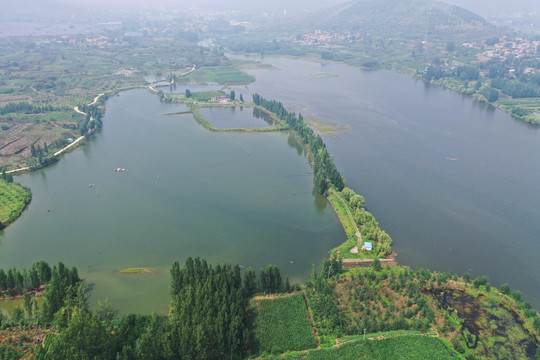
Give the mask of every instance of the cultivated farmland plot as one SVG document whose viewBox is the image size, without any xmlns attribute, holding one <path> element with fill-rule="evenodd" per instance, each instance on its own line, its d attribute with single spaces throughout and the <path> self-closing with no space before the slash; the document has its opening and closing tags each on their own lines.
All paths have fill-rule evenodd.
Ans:
<svg viewBox="0 0 540 360">
<path fill-rule="evenodd" d="M 256 347 L 259 351 L 272 352 L 281 352 L 289 350 L 303 350 L 316 347 L 317 343 L 312 331 L 303 293 L 299 293 L 294 295 L 274 298 L 253 299 L 251 305 L 256 315 L 254 322 Z"/>
</svg>

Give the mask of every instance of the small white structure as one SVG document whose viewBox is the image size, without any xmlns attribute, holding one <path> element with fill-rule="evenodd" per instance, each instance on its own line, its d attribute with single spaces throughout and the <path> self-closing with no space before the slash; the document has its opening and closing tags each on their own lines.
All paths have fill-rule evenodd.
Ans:
<svg viewBox="0 0 540 360">
<path fill-rule="evenodd" d="M 364 251 L 370 251 L 374 248 L 373 247 L 371 242 L 364 242 L 364 246 L 363 244 L 362 249 Z"/>
</svg>

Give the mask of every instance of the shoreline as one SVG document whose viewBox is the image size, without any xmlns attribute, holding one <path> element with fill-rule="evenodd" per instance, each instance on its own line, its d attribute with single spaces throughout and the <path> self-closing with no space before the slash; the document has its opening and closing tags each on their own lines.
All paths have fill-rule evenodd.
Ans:
<svg viewBox="0 0 540 360">
<path fill-rule="evenodd" d="M 262 106 L 251 103 L 245 103 L 235 102 L 222 104 L 220 103 L 206 102 L 186 101 L 186 99 L 173 99 L 173 101 L 187 104 L 189 108 L 189 112 L 198 124 L 209 131 L 216 132 L 269 132 L 290 130 L 298 138 L 298 133 L 282 120 L 278 118 L 276 114 Z M 274 121 L 280 125 L 260 128 L 230 128 L 226 129 L 216 128 L 210 121 L 203 117 L 199 110 L 200 108 L 209 107 L 237 107 L 240 106 L 252 108 L 257 108 L 271 116 Z M 109 95 L 123 91 L 138 88 L 145 88 L 156 95 L 160 92 L 154 87 L 154 84 L 125 88 L 114 89 L 98 94 L 88 106 L 95 105 L 102 96 Z M 79 137 L 71 143 L 54 153 L 54 157 L 59 160 L 60 155 L 71 149 L 76 149 L 81 142 L 95 132 L 95 128 L 87 134 Z M 333 210 L 345 232 L 345 241 L 336 247 L 329 250 L 329 253 L 339 252 L 338 248 L 342 247 L 350 241 L 344 223 L 340 217 L 338 210 L 329 198 L 330 194 L 325 200 L 331 205 Z M 359 244 L 361 237 L 360 231 L 352 218 L 352 214 L 349 207 L 334 189 L 329 189 L 336 196 L 340 198 L 348 214 L 349 221 L 356 230 L 354 237 L 356 238 L 355 243 Z M 5 173 L 19 173 L 38 170 L 46 167 L 36 167 L 29 166 L 7 171 Z M 308 157 L 313 158 L 309 145 L 300 140 L 308 154 Z M 76 106 L 72 110 L 84 116 L 88 115 Z M 194 66 L 189 70 L 181 75 L 185 75 L 195 71 L 196 67 Z M 313 128 L 315 126 L 306 122 L 306 125 Z M 7 225 L 11 224 L 19 218 L 22 214 L 19 216 Z M 359 257 L 362 252 L 359 252 L 357 257 Z M 95 121 L 92 117 L 89 121 Z M 373 257 L 379 258 L 379 256 L 369 256 Z M 351 254 L 347 254 L 349 259 Z M 367 255 L 361 258 L 367 258 Z"/>
<path fill-rule="evenodd" d="M 474 94 L 470 94 L 460 91 L 452 86 L 446 85 L 437 81 L 428 81 L 424 79 L 416 73 L 417 69 L 397 67 L 399 68 L 382 67 L 374 68 L 357 65 L 348 62 L 317 58 L 313 56 L 306 55 L 302 56 L 279 54 L 265 55 L 264 58 L 278 58 L 311 62 L 323 65 L 328 64 L 340 64 L 363 70 L 380 71 L 388 71 L 412 77 L 413 79 L 425 81 L 430 84 L 453 91 L 459 94 L 464 95 L 495 107 L 509 115 L 513 118 L 536 128 L 540 128 L 540 119 L 537 115 L 537 122 L 527 121 L 524 117 L 513 114 L 510 110 L 506 109 L 503 104 L 494 103 L 489 101 L 482 96 L 475 93 Z M 228 52 L 232 55 L 261 58 L 260 55 L 254 53 L 236 52 Z M 509 99 L 513 99 L 513 98 L 505 94 Z M 536 100 L 540 101 L 540 96 L 539 98 Z"/>
</svg>

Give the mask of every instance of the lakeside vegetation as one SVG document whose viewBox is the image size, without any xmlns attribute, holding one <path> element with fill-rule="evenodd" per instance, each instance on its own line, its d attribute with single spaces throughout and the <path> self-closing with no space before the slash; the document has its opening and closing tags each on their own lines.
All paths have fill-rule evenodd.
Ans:
<svg viewBox="0 0 540 360">
<path fill-rule="evenodd" d="M 125 314 L 119 317 L 111 302 L 107 300 L 89 308 L 85 283 L 79 279 L 76 268 L 69 269 L 61 263 L 51 269 L 46 262 L 41 261 L 16 274 L 37 274 L 36 280 L 46 285 L 42 307 L 36 306 L 35 298 L 26 292 L 24 305 L 9 318 L 0 317 L 1 354 L 6 358 L 63 359 L 85 358 L 114 359 L 218 359 L 222 358 L 349 359 L 415 359 L 419 358 L 454 359 L 507 358 L 534 359 L 538 351 L 540 317 L 518 293 L 505 284 L 498 290 L 490 285 L 486 276 L 472 280 L 467 273 L 462 276 L 374 264 L 370 267 L 344 270 L 339 260 L 325 260 L 319 272 L 314 268 L 310 280 L 303 286 L 289 284 L 288 278 L 284 281 L 277 267 L 270 265 L 260 270 L 259 276 L 252 267 L 242 271 L 239 265 L 211 265 L 199 258 L 188 258 L 182 267 L 177 261 L 171 266 L 170 311 L 168 315 Z M 30 275 L 24 286 L 29 286 L 32 280 Z"/>
<path fill-rule="evenodd" d="M 226 86 L 237 85 L 246 85 L 255 81 L 254 77 L 245 73 L 238 68 L 248 62 L 232 59 L 231 60 L 229 65 L 214 67 L 208 67 L 201 69 L 189 74 L 186 76 L 178 79 L 178 82 L 184 84 L 194 83 L 201 84 L 214 83 Z"/>
<path fill-rule="evenodd" d="M 123 269 L 119 271 L 122 274 L 133 274 L 148 273 L 152 273 L 153 271 L 153 269 L 151 268 L 137 267 L 135 268 L 129 268 Z"/>
<path fill-rule="evenodd" d="M 5 170 L 1 170 L 3 178 L 0 181 L 0 230 L 4 228 L 8 224 L 16 220 L 22 213 L 31 200 L 32 196 L 30 190 L 18 184 L 12 182 L 12 178 L 9 174 L 5 174 Z"/>
</svg>

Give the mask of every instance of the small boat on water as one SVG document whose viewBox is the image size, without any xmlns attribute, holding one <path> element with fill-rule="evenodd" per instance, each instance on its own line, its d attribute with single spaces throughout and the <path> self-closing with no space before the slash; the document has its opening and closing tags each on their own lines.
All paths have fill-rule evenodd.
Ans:
<svg viewBox="0 0 540 360">
<path fill-rule="evenodd" d="M 123 172 L 127 170 L 123 168 L 122 168 L 117 168 L 113 171 L 118 172 Z"/>
<path fill-rule="evenodd" d="M 94 185 L 96 184 L 90 184 L 87 186 L 92 187 L 96 186 Z"/>
</svg>

